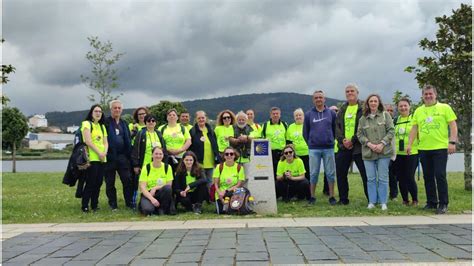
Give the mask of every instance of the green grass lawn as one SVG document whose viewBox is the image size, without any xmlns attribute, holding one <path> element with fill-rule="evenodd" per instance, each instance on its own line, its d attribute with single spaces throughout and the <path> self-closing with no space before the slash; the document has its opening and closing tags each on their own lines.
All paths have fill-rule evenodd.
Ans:
<svg viewBox="0 0 474 266">
<path fill-rule="evenodd" d="M 180 220 L 199 219 L 211 219 L 224 218 L 213 213 L 214 209 L 213 205 L 204 204 L 204 211 L 202 215 L 181 212 L 175 216 L 158 216 L 146 217 L 125 208 L 121 194 L 121 184 L 118 178 L 116 183 L 118 191 L 119 205 L 120 210 L 113 212 L 109 209 L 105 192 L 105 183 L 102 187 L 99 201 L 100 210 L 95 213 L 83 214 L 80 208 L 80 200 L 74 197 L 75 187 L 69 187 L 61 183 L 62 179 L 62 173 L 3 173 L 2 182 L 2 207 L 3 213 L 2 220 L 4 224 L 15 223 L 55 223 L 78 222 L 128 221 Z M 416 208 L 402 205 L 401 195 L 397 199 L 388 203 L 388 212 L 382 212 L 378 206 L 374 211 L 366 209 L 367 202 L 363 193 L 362 182 L 359 175 L 354 174 L 349 176 L 350 188 L 350 196 L 351 204 L 347 206 L 329 206 L 327 197 L 322 194 L 320 186 L 317 190 L 317 203 L 313 206 L 309 206 L 304 202 L 292 202 L 288 203 L 278 202 L 278 215 L 264 216 L 265 217 L 325 217 L 403 215 L 424 215 L 433 214 L 433 212 L 423 211 L 422 208 L 425 202 L 425 192 L 422 177 L 418 182 L 419 198 L 420 206 Z M 449 203 L 449 214 L 470 213 L 472 207 L 471 192 L 464 190 L 463 173 L 448 173 L 450 205 Z M 250 215 L 249 217 L 263 217 L 259 215 Z"/>
</svg>

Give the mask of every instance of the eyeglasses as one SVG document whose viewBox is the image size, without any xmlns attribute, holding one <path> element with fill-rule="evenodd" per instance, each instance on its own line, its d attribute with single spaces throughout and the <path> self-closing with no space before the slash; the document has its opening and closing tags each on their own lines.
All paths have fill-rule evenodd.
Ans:
<svg viewBox="0 0 474 266">
<path fill-rule="evenodd" d="M 285 155 L 289 155 L 293 154 L 293 151 L 285 151 L 284 153 Z"/>
<path fill-rule="evenodd" d="M 149 120 L 146 122 L 154 123 L 157 121 L 153 119 L 150 120 Z"/>
<path fill-rule="evenodd" d="M 221 118 L 224 120 L 231 119 L 231 117 L 229 116 L 225 116 Z"/>
<path fill-rule="evenodd" d="M 146 113 L 138 113 L 138 116 L 142 116 L 146 115 Z"/>
<path fill-rule="evenodd" d="M 224 153 L 225 156 L 232 156 L 235 154 L 232 152 L 228 152 L 230 153 Z"/>
</svg>

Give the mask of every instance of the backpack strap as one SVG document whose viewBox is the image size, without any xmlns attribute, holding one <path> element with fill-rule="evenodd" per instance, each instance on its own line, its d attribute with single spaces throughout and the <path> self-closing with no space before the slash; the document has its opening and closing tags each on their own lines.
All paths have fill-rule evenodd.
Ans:
<svg viewBox="0 0 474 266">
<path fill-rule="evenodd" d="M 268 121 L 266 122 L 265 122 L 263 126 L 262 133 L 263 138 L 266 138 L 266 134 L 267 124 L 270 122 Z"/>
<path fill-rule="evenodd" d="M 220 163 L 219 166 L 219 179 L 221 175 L 222 174 L 223 168 L 224 167 L 223 163 Z"/>
<path fill-rule="evenodd" d="M 147 172 L 147 176 L 149 176 L 151 168 L 151 163 L 148 163 L 146 166 Z M 168 164 L 166 161 L 164 164 L 165 169 L 164 167 L 164 171 L 166 175 L 168 171 Z"/>
</svg>

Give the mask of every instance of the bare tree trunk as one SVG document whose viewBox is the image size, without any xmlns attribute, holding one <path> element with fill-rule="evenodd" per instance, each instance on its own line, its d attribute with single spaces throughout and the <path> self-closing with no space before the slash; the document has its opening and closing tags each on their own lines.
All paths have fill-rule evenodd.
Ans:
<svg viewBox="0 0 474 266">
<path fill-rule="evenodd" d="M 12 172 L 15 173 L 16 173 L 16 143 L 14 140 L 13 144 L 12 159 Z"/>
<path fill-rule="evenodd" d="M 465 190 L 472 191 L 472 150 L 471 127 L 472 127 L 471 120 L 472 118 L 470 114 L 469 116 L 460 117 L 459 122 L 459 127 L 460 125 L 458 136 L 461 143 L 461 147 L 464 153 L 464 176 Z"/>
<path fill-rule="evenodd" d="M 472 164 L 471 159 L 472 161 L 472 156 L 471 152 L 467 152 L 467 150 L 464 154 L 464 161 L 465 169 L 464 176 L 465 186 L 465 190 L 470 191 L 472 191 Z"/>
</svg>

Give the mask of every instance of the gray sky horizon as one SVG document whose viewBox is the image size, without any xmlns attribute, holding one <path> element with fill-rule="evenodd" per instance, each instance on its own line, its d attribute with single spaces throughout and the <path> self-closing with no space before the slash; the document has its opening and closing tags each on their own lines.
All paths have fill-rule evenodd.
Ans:
<svg viewBox="0 0 474 266">
<path fill-rule="evenodd" d="M 90 49 L 87 37 L 98 36 L 101 41 L 112 41 L 115 52 L 126 53 L 118 63 L 120 88 L 114 94 L 121 93 L 125 108 L 156 104 L 161 100 L 182 101 L 255 93 L 288 92 L 310 94 L 316 89 L 323 89 L 328 97 L 344 100 L 344 85 L 355 82 L 359 87 L 361 100 L 371 93 L 379 93 L 385 102 L 390 101 L 394 91 L 399 90 L 418 100 L 421 94 L 413 74 L 404 72 L 405 67 L 416 64 L 417 58 L 430 54 L 418 47 L 418 42 L 425 37 L 433 40 L 437 29 L 435 17 L 449 15 L 463 3 L 471 2 L 457 0 L 343 1 L 213 1 L 133 1 L 129 0 L 113 1 L 46 0 L 42 1 L 4 0 L 2 7 L 2 36 L 5 40 L 2 46 L 2 64 L 12 64 L 17 71 L 9 76 L 10 82 L 2 87 L 2 92 L 11 99 L 10 105 L 20 108 L 26 115 L 56 111 L 87 110 L 92 104 L 86 97 L 94 92 L 81 82 L 80 74 L 90 75 L 91 67 L 84 56 Z"/>
</svg>

